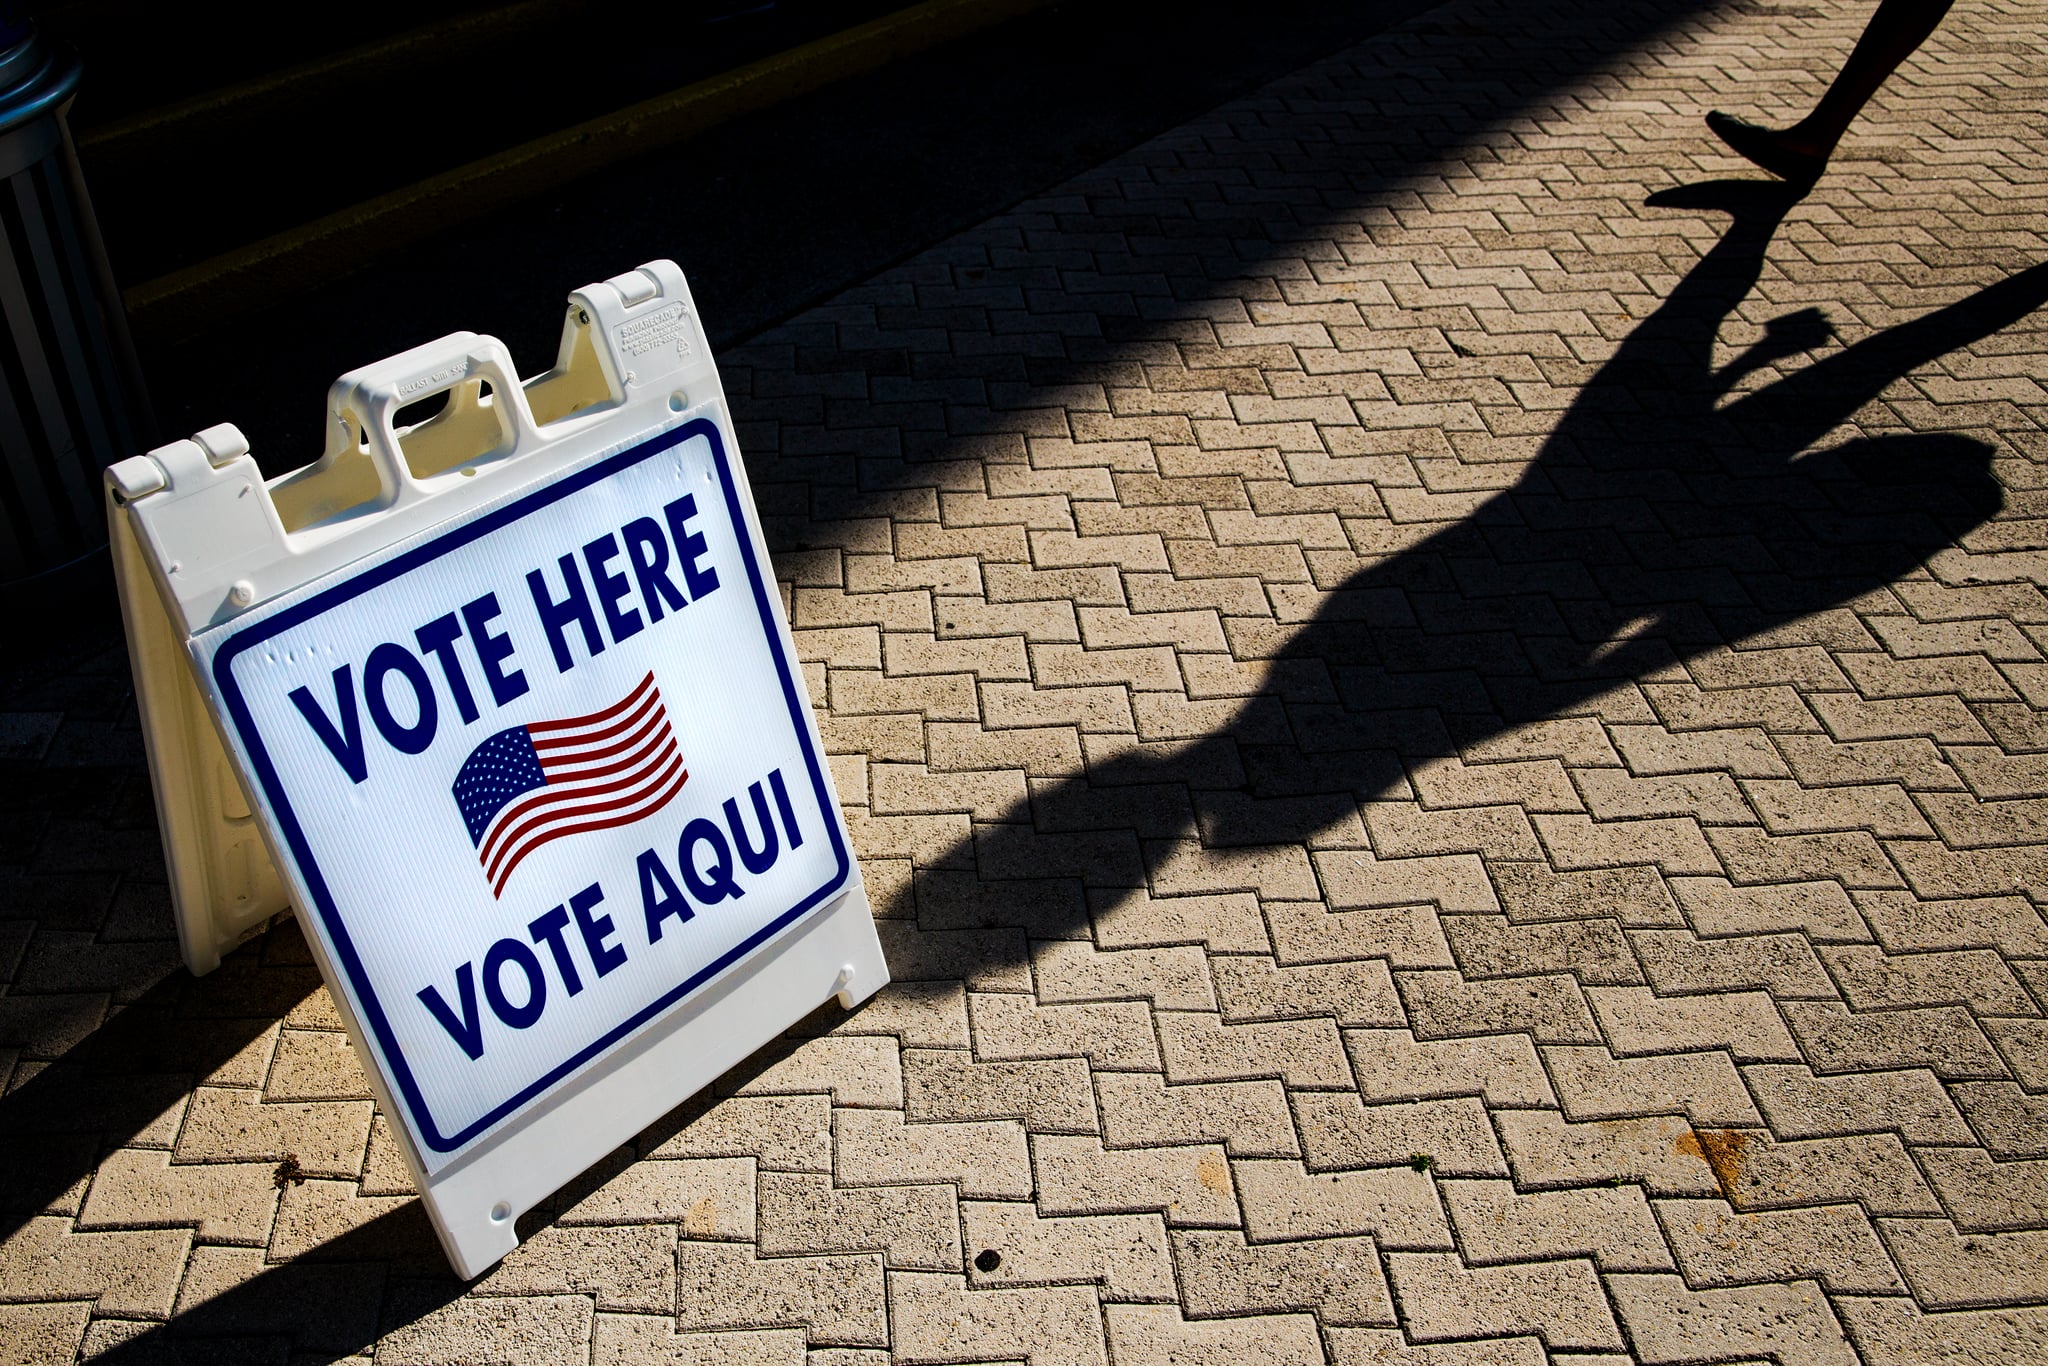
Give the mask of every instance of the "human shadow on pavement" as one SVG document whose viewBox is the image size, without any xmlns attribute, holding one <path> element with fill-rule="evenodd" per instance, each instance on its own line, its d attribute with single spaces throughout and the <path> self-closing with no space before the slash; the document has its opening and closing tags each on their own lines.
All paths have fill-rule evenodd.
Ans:
<svg viewBox="0 0 2048 1366">
<path fill-rule="evenodd" d="M 1759 280 L 1766 249 L 1794 196 L 1761 182 L 1722 182 L 1657 194 L 1651 207 L 1727 212 L 1730 229 L 1588 381 L 1517 483 L 1452 525 L 1346 579 L 1270 657 L 1269 683 L 1215 731 L 1189 744 L 1139 746 L 1032 795 L 917 871 L 912 885 L 921 928 L 1021 928 L 1028 937 L 1076 937 L 1152 884 L 1162 862 L 1196 838 L 1208 848 L 1300 843 L 1357 814 L 1358 803 L 1397 790 L 1410 764 L 1448 756 L 1528 723 L 1572 713 L 1600 693 L 1719 647 L 1749 642 L 1897 580 L 2001 508 L 1986 444 L 1954 435 L 1895 435 L 1811 448 L 1838 424 L 1908 371 L 2015 322 L 2048 300 L 2048 264 L 2038 265 L 1966 299 L 1837 351 L 1726 403 L 1740 378 L 1828 342 L 1826 319 L 1810 308 L 1773 321 L 1756 346 L 1717 371 L 1711 360 L 1719 326 Z M 97 1358 L 108 1362 L 220 1359 L 219 1348 L 297 1342 L 301 1350 L 350 1352 L 452 1300 L 464 1287 L 438 1273 L 421 1209 L 410 1203 L 186 1311 Z M 15 1116 L 0 1100 L 0 1133 Z"/>
<path fill-rule="evenodd" d="M 912 885 L 921 928 L 1020 927 L 1033 937 L 1076 937 L 1140 893 L 1194 837 L 1207 849 L 1305 842 L 1358 814 L 1358 803 L 1399 793 L 1410 765 L 1451 756 L 1528 723 L 1580 712 L 1595 695 L 1724 646 L 1737 646 L 1863 596 L 1913 570 L 2002 507 L 1987 445 L 1955 434 L 1886 434 L 1813 450 L 1816 441 L 1907 372 L 2018 320 L 2048 299 L 2048 264 L 2037 265 L 1958 302 L 1855 343 L 1729 401 L 1741 377 L 1829 342 L 1826 318 L 1810 307 L 1774 320 L 1751 349 L 1717 371 L 1712 358 L 1719 327 L 1758 281 L 1769 242 L 1797 194 L 1763 182 L 1729 180 L 1657 193 L 1649 207 L 1726 212 L 1728 231 L 1585 384 L 1519 480 L 1464 519 L 1352 575 L 1271 655 L 1266 685 L 1217 730 L 1190 744 L 1138 744 L 1076 778 L 1047 784 L 917 872 Z"/>
</svg>

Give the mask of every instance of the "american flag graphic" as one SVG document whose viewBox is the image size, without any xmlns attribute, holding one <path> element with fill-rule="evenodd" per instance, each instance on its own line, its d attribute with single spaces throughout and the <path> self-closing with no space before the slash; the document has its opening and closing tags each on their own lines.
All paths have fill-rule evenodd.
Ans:
<svg viewBox="0 0 2048 1366">
<path fill-rule="evenodd" d="M 533 723 L 500 731 L 478 744 L 460 768 L 451 790 L 495 895 L 500 897 L 514 869 L 533 851 L 564 836 L 634 823 L 660 810 L 681 790 L 688 776 L 651 671 L 623 700 L 587 716 Z"/>
</svg>

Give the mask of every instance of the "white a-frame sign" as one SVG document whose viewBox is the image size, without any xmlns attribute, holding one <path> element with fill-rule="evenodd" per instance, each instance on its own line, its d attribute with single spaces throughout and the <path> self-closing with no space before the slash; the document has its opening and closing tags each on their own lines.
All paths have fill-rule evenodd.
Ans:
<svg viewBox="0 0 2048 1366">
<path fill-rule="evenodd" d="M 114 466 L 107 475 L 113 548 L 186 963 L 203 974 L 254 925 L 293 905 L 457 1271 L 475 1276 L 514 1247 L 517 1216 L 831 996 L 848 1007 L 884 985 L 888 974 L 808 702 L 714 365 L 680 269 L 665 260 L 573 293 L 556 368 L 523 385 L 496 339 L 459 333 L 342 377 L 330 391 L 325 452 L 317 463 L 266 483 L 235 428 L 219 426 Z M 395 426 L 395 413 L 445 394 L 440 411 L 418 425 Z"/>
</svg>

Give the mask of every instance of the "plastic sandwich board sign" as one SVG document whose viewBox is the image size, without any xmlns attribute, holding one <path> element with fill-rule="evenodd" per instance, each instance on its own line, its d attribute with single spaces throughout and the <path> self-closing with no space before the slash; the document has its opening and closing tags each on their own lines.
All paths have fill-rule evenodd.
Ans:
<svg viewBox="0 0 2048 1366">
<path fill-rule="evenodd" d="M 294 906 L 456 1269 L 474 1276 L 512 1248 L 519 1214 L 832 995 L 849 1006 L 886 982 L 886 969 L 804 688 L 714 368 L 680 270 L 659 262 L 572 294 L 558 365 L 523 385 L 496 340 L 461 333 L 345 376 L 330 390 L 326 454 L 309 467 L 265 482 L 235 429 L 217 426 L 108 471 L 113 542 L 184 949 L 195 972 L 284 905 Z M 446 395 L 427 422 L 399 425 L 398 410 Z"/>
</svg>

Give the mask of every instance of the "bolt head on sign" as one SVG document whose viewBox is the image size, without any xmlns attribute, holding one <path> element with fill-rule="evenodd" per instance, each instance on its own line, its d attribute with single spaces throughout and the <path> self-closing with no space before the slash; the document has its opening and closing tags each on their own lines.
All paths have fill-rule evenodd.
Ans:
<svg viewBox="0 0 2048 1366">
<path fill-rule="evenodd" d="M 198 668 L 301 886 L 310 930 L 322 937 L 399 1113 L 429 1173 L 576 1078 L 740 959 L 846 889 L 853 866 L 733 456 L 714 421 L 694 417 L 554 481 L 441 526 L 192 638 Z"/>
</svg>

